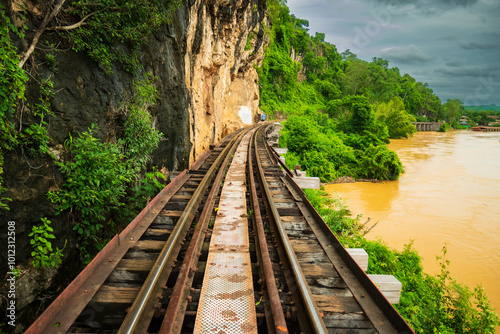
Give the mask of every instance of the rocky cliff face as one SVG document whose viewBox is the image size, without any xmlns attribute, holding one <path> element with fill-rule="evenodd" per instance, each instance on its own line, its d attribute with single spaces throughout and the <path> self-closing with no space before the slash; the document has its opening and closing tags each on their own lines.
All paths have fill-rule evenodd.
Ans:
<svg viewBox="0 0 500 334">
<path fill-rule="evenodd" d="M 189 10 L 189 23 L 187 37 L 187 51 L 185 56 L 186 70 L 186 85 L 190 91 L 190 111 L 191 141 L 194 145 L 190 158 L 191 160 L 207 149 L 209 144 L 213 144 L 221 138 L 246 124 L 252 124 L 258 110 L 259 94 L 257 83 L 257 75 L 252 65 L 258 65 L 262 59 L 264 30 L 261 24 L 265 11 L 265 2 L 242 0 L 237 1 L 216 1 L 209 3 L 198 0 Z"/>
<path fill-rule="evenodd" d="M 262 23 L 266 18 L 266 2 L 255 0 L 184 0 L 173 21 L 154 33 L 141 51 L 140 58 L 145 70 L 157 77 L 156 83 L 159 93 L 158 104 L 150 110 L 165 138 L 154 153 L 153 164 L 166 173 L 185 168 L 209 147 L 231 132 L 256 120 L 259 97 L 256 72 L 253 66 L 261 63 L 266 40 Z M 28 269 L 30 248 L 28 235 L 33 225 L 39 225 L 42 217 L 51 219 L 55 235 L 62 245 L 68 239 L 62 272 L 39 273 L 32 269 L 17 281 L 18 331 L 34 319 L 38 308 L 42 309 L 77 272 L 78 268 L 71 268 L 72 257 L 76 256 L 76 237 L 64 214 L 55 216 L 51 205 L 46 198 L 46 192 L 61 185 L 62 178 L 53 160 L 39 156 L 32 159 L 21 150 L 6 153 L 4 165 L 4 186 L 9 190 L 4 194 L 14 200 L 9 205 L 11 210 L 0 217 L 2 248 L 0 255 L 2 274 L 7 271 L 6 245 L 7 221 L 16 221 L 16 264 Z M 49 119 L 49 131 L 51 150 L 57 156 L 64 157 L 63 144 L 70 134 L 75 135 L 86 130 L 93 122 L 100 127 L 99 134 L 102 139 L 109 139 L 120 120 L 114 111 L 131 89 L 134 76 L 116 67 L 110 76 L 84 54 L 66 50 L 55 53 L 57 67 L 50 68 L 41 62 L 29 67 L 29 71 L 52 77 L 56 93 L 50 104 L 56 116 Z M 60 42 L 57 33 L 47 33 L 41 38 L 56 44 Z M 37 84 L 32 81 L 28 86 L 28 100 L 36 95 Z M 5 311 L 5 298 L 0 298 L 0 313 Z M 19 1 L 8 1 L 13 11 Z M 32 14 L 36 16 L 36 2 Z"/>
</svg>

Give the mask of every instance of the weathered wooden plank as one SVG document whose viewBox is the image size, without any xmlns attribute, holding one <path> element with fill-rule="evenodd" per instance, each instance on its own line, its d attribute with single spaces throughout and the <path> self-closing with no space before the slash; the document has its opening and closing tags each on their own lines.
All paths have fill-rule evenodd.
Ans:
<svg viewBox="0 0 500 334">
<path fill-rule="evenodd" d="M 283 201 L 277 200 L 279 201 L 274 201 L 274 203 L 277 209 L 293 209 L 297 208 L 295 202 L 287 201 Z"/>
<path fill-rule="evenodd" d="M 131 284 L 139 284 L 143 283 L 147 276 L 149 272 L 139 271 L 118 270 L 114 270 L 108 277 L 106 280 L 107 283 Z"/>
<path fill-rule="evenodd" d="M 355 313 L 362 314 L 363 312 L 356 300 L 352 297 L 341 297 L 325 295 L 313 295 L 313 298 L 321 312 L 322 312 L 326 315 L 328 313 Z"/>
<path fill-rule="evenodd" d="M 342 297 L 348 297 L 352 296 L 352 292 L 347 288 L 347 286 L 344 288 L 333 288 L 329 287 L 319 286 L 310 285 L 310 289 L 312 294 L 317 295 L 323 295 L 321 294 Z"/>
<path fill-rule="evenodd" d="M 134 246 L 131 250 L 146 251 L 160 251 L 163 247 L 165 245 L 165 241 L 149 240 L 139 240 Z"/>
<path fill-rule="evenodd" d="M 273 202 L 276 203 L 287 203 L 294 204 L 294 202 L 295 202 L 293 198 L 281 196 L 273 196 Z"/>
<path fill-rule="evenodd" d="M 295 252 L 296 253 L 324 253 L 324 252 L 321 246 L 317 242 L 310 242 L 315 240 L 292 239 L 294 240 L 290 240 L 292 245 Z"/>
<path fill-rule="evenodd" d="M 152 228 L 148 228 L 143 235 L 143 237 L 157 238 L 161 238 L 162 240 L 166 240 L 171 233 L 173 231 L 169 229 L 162 229 Z"/>
<path fill-rule="evenodd" d="M 347 287 L 342 279 L 338 277 L 336 278 L 325 277 L 321 278 L 315 278 L 307 277 L 307 274 L 306 277 L 306 281 L 307 279 L 309 285 L 311 286 L 315 286 L 319 288 L 342 289 Z"/>
<path fill-rule="evenodd" d="M 133 303 L 141 287 L 119 287 L 106 285 L 102 285 L 92 300 L 93 302 L 100 303 L 108 303 L 129 304 Z"/>
<path fill-rule="evenodd" d="M 188 201 L 193 197 L 190 195 L 173 195 L 170 201 L 172 202 L 172 201 L 176 202 L 181 201 Z"/>
<path fill-rule="evenodd" d="M 300 231 L 306 233 L 312 233 L 312 231 L 308 225 L 304 222 L 293 222 L 289 221 L 291 222 L 283 222 L 285 229 L 287 232 L 292 231 Z"/>
<path fill-rule="evenodd" d="M 331 265 L 327 264 L 305 263 L 306 264 L 301 264 L 302 270 L 306 277 L 311 278 L 319 278 L 328 277 L 335 278 L 339 277 L 339 275 L 337 271 Z"/>
<path fill-rule="evenodd" d="M 325 314 L 325 317 L 323 319 L 326 326 L 327 327 L 352 329 L 356 329 L 356 331 L 352 331 L 349 333 L 358 333 L 357 329 L 371 329 L 376 333 L 370 321 L 363 315 L 349 313 L 347 314 Z"/>
<path fill-rule="evenodd" d="M 296 216 L 300 216 L 301 214 L 300 210 L 296 207 L 292 208 L 278 208 L 278 212 L 280 216 L 291 216 L 295 215 Z"/>
<path fill-rule="evenodd" d="M 324 252 L 319 253 L 305 252 L 296 253 L 297 258 L 301 264 L 306 263 L 310 263 L 321 264 L 319 263 L 327 264 L 331 263 L 330 261 Z"/>
<path fill-rule="evenodd" d="M 118 270 L 140 271 L 145 272 L 149 272 L 153 266 L 155 261 L 154 260 L 134 259 L 122 259 L 118 264 L 116 268 Z"/>
<path fill-rule="evenodd" d="M 364 329 L 356 328 L 358 329 L 342 328 L 327 328 L 329 334 L 377 334 L 378 332 L 374 329 Z"/>
<path fill-rule="evenodd" d="M 301 216 L 296 216 L 294 215 L 290 216 L 282 215 L 284 216 L 280 216 L 280 220 L 284 223 L 299 223 L 306 224 L 306 223 L 305 219 Z"/>
<path fill-rule="evenodd" d="M 164 216 L 173 217 L 180 217 L 182 215 L 182 211 L 166 210 L 162 210 L 159 215 L 160 217 Z"/>
</svg>

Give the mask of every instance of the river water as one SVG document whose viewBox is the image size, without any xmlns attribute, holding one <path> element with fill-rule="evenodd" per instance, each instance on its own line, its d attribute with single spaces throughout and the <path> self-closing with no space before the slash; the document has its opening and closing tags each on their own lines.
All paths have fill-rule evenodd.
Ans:
<svg viewBox="0 0 500 334">
<path fill-rule="evenodd" d="M 418 132 L 411 139 L 392 140 L 389 148 L 397 153 L 406 169 L 398 181 L 389 181 L 381 183 L 367 183 L 335 184 L 325 186 L 325 190 L 335 196 L 340 195 L 346 202 L 353 214 L 363 214 L 362 222 L 371 217 L 369 225 L 379 222 L 366 236 L 371 239 L 381 237 L 389 246 L 401 250 L 404 245 L 414 239 L 414 246 L 422 257 L 425 271 L 431 274 L 437 274 L 440 268 L 436 259 L 446 242 L 448 251 L 447 257 L 451 262 L 449 268 L 451 276 L 471 287 L 480 284 L 484 287 L 493 307 L 500 313 L 500 132 L 492 133 L 484 133 L 469 131 L 454 131 L 446 133 L 426 132 Z"/>
</svg>

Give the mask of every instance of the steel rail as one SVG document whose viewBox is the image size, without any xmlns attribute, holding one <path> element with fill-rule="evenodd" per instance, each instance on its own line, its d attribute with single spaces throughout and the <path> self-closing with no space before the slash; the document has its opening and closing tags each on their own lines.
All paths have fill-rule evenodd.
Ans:
<svg viewBox="0 0 500 334">
<path fill-rule="evenodd" d="M 165 205 L 190 177 L 185 169 L 181 174 L 158 193 L 154 198 L 121 233 L 116 235 L 97 255 L 85 268 L 29 327 L 26 332 L 30 334 L 41 333 L 59 333 L 66 332 L 77 318 L 129 249 L 133 247 L 157 216 Z"/>
<path fill-rule="evenodd" d="M 305 308 L 309 318 L 314 333 L 318 333 L 327 334 L 328 332 L 324 323 L 319 314 L 316 304 L 313 299 L 306 280 L 296 257 L 293 249 L 283 225 L 281 221 L 280 216 L 275 205 L 268 185 L 265 176 L 258 152 L 257 150 L 256 159 L 259 174 L 261 178 L 263 187 L 265 191 L 267 201 L 268 201 L 272 214 L 274 220 L 289 263 L 295 278 L 297 282 L 299 291 L 304 303 Z M 254 137 L 255 148 L 257 146 L 257 136 Z"/>
<path fill-rule="evenodd" d="M 330 228 L 308 200 L 304 192 L 294 181 L 292 176 L 288 172 L 284 179 L 286 185 L 287 181 L 301 199 L 301 204 L 298 203 L 300 209 L 305 216 L 302 206 L 309 210 L 312 217 L 317 223 L 317 227 L 309 224 L 318 241 L 338 273 L 352 293 L 355 299 L 375 328 L 380 333 L 392 333 L 396 332 L 404 334 L 416 333 L 413 330 L 365 273 L 338 240 L 335 234 Z M 265 139 L 265 145 L 268 152 L 273 155 L 275 161 L 281 162 L 277 157 L 276 153 Z"/>
<path fill-rule="evenodd" d="M 249 145 L 248 156 L 248 173 L 250 181 L 250 190 L 257 234 L 260 253 L 267 291 L 269 296 L 271 311 L 273 319 L 275 333 L 280 334 L 288 333 L 286 322 L 278 291 L 268 248 L 258 201 L 252 162 L 252 152 L 254 147 L 250 141 Z M 255 148 L 255 153 L 258 154 L 256 147 Z M 255 138 L 256 134 L 253 135 Z"/>
<path fill-rule="evenodd" d="M 164 316 L 161 327 L 158 333 L 161 334 L 175 333 L 180 332 L 180 328 L 185 311 L 185 307 L 181 310 L 182 304 L 185 300 L 186 295 L 189 293 L 189 286 L 188 279 L 193 277 L 192 271 L 196 263 L 197 258 L 196 254 L 200 251 L 202 244 L 204 234 L 206 230 L 211 213 L 215 204 L 215 198 L 220 188 L 220 183 L 227 166 L 231 157 L 241 140 L 242 135 L 247 132 L 242 132 L 237 135 L 237 139 L 222 163 L 220 170 L 214 181 L 214 185 L 211 189 L 204 207 L 199 219 L 198 224 L 194 232 L 189 246 L 185 254 L 181 269 Z"/>
<path fill-rule="evenodd" d="M 141 288 L 130 310 L 118 331 L 119 334 L 128 334 L 133 333 L 143 315 L 147 303 L 151 298 L 160 276 L 175 247 L 178 245 L 178 240 L 188 221 L 192 219 L 194 215 L 193 211 L 201 196 L 213 175 L 218 168 L 222 160 L 227 154 L 236 140 L 233 138 L 229 144 L 224 149 L 214 162 L 191 198 L 161 252 L 145 282 Z"/>
</svg>

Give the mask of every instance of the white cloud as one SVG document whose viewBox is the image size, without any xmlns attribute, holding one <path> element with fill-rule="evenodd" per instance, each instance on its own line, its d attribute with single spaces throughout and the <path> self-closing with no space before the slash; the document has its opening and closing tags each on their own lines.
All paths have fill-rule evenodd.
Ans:
<svg viewBox="0 0 500 334">
<path fill-rule="evenodd" d="M 390 47 L 382 49 L 380 53 L 380 57 L 390 60 L 396 61 L 403 64 L 419 64 L 428 62 L 432 60 L 432 58 L 428 56 L 417 47 L 413 43 L 405 47 Z"/>
</svg>

